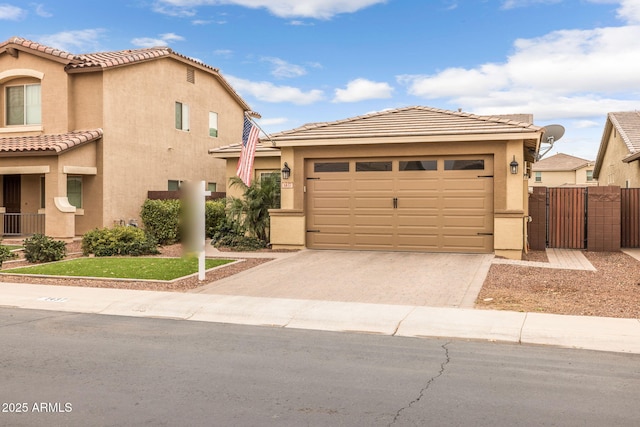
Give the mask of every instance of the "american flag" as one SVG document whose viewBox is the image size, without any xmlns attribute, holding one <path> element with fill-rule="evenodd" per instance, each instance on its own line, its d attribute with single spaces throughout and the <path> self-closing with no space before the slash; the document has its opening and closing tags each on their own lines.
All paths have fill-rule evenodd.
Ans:
<svg viewBox="0 0 640 427">
<path fill-rule="evenodd" d="M 259 131 L 258 127 L 253 125 L 251 121 L 245 116 L 244 121 L 242 140 L 242 148 L 236 172 L 237 176 L 248 186 L 250 186 L 252 177 L 252 172 L 254 160 L 257 141 L 258 141 Z"/>
</svg>

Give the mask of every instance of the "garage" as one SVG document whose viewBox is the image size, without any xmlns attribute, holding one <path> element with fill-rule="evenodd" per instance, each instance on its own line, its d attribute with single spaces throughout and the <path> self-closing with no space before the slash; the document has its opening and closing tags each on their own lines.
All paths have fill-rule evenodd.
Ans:
<svg viewBox="0 0 640 427">
<path fill-rule="evenodd" d="M 305 166 L 306 242 L 308 248 L 319 249 L 389 250 L 482 253 L 493 252 L 494 197 L 493 168 L 493 155 L 458 156 L 419 156 L 331 159 L 306 159 Z"/>
</svg>

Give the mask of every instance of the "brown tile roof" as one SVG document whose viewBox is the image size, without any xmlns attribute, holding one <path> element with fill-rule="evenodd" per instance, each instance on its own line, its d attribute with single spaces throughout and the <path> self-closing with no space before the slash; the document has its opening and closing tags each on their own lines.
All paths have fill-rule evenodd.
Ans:
<svg viewBox="0 0 640 427">
<path fill-rule="evenodd" d="M 269 135 L 275 141 L 323 139 L 340 139 L 374 137 L 429 136 L 472 134 L 529 133 L 541 132 L 542 128 L 527 122 L 518 122 L 502 116 L 483 116 L 462 112 L 457 112 L 421 106 L 414 106 L 383 111 L 332 122 L 307 124 L 295 129 Z"/>
<path fill-rule="evenodd" d="M 41 53 L 57 57 L 70 62 L 75 62 L 80 60 L 77 56 L 71 53 L 32 41 L 19 37 L 12 37 L 7 40 L 0 43 L 0 52 L 5 51 L 13 46 L 13 45 L 23 47 Z"/>
<path fill-rule="evenodd" d="M 180 54 L 165 46 L 147 48 L 91 53 L 76 55 L 35 42 L 18 37 L 13 37 L 0 43 L 0 53 L 7 51 L 11 54 L 11 49 L 20 48 L 25 48 L 41 54 L 47 54 L 67 64 L 65 68 L 68 72 L 78 72 L 104 69 L 133 64 L 165 57 L 172 57 L 181 61 L 190 63 L 194 66 L 212 74 L 237 101 L 250 116 L 260 117 L 259 113 L 252 111 L 249 105 L 245 102 L 220 73 L 218 69 L 187 56 Z"/>
<path fill-rule="evenodd" d="M 576 170 L 594 163 L 593 161 L 588 160 L 569 155 L 562 153 L 557 154 L 538 161 L 532 165 L 532 171 L 574 171 Z"/>
<path fill-rule="evenodd" d="M 630 112 L 613 112 L 608 114 L 609 119 L 615 127 L 625 143 L 630 154 L 635 154 L 640 152 L 640 112 L 636 111 Z"/>
<path fill-rule="evenodd" d="M 102 137 L 103 133 L 102 129 L 93 129 L 95 130 L 75 131 L 63 134 L 49 134 L 34 136 L 8 137 L 0 137 L 0 153 L 12 153 L 35 154 L 39 155 L 46 154 L 57 154 L 89 142 L 94 141 Z"/>
</svg>

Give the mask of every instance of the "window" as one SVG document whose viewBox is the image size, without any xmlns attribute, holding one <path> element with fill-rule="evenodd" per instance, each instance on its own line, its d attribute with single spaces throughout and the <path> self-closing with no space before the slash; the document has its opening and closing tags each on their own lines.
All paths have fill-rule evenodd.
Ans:
<svg viewBox="0 0 640 427">
<path fill-rule="evenodd" d="M 586 173 L 586 178 L 587 182 L 592 182 L 593 180 L 593 170 L 587 170 Z"/>
<path fill-rule="evenodd" d="M 411 161 L 399 161 L 399 171 L 437 171 L 437 160 L 413 160 Z"/>
<path fill-rule="evenodd" d="M 40 176 L 40 209 L 44 209 L 45 207 L 45 176 Z"/>
<path fill-rule="evenodd" d="M 212 137 L 217 137 L 218 135 L 218 114 L 214 112 L 209 112 L 209 136 Z"/>
<path fill-rule="evenodd" d="M 177 191 L 180 189 L 182 181 L 176 180 L 169 180 L 168 183 L 168 191 Z"/>
<path fill-rule="evenodd" d="M 41 124 L 41 84 L 33 84 L 31 85 L 10 86 L 6 88 L 6 125 L 32 125 Z"/>
<path fill-rule="evenodd" d="M 484 160 L 445 160 L 445 170 L 484 170 Z"/>
<path fill-rule="evenodd" d="M 189 108 L 187 104 L 179 103 L 181 102 L 175 102 L 175 127 L 180 130 L 189 131 Z"/>
<path fill-rule="evenodd" d="M 542 182 L 542 172 L 538 171 L 536 171 L 535 174 L 535 182 Z"/>
<path fill-rule="evenodd" d="M 314 172 L 349 172 L 349 162 L 315 162 L 314 165 Z"/>
<path fill-rule="evenodd" d="M 392 171 L 392 161 L 379 161 L 377 162 L 356 162 L 356 172 L 367 172 L 372 171 L 370 172 Z"/>
<path fill-rule="evenodd" d="M 207 191 L 214 193 L 217 191 L 217 184 L 213 182 L 209 182 L 207 185 Z"/>
<path fill-rule="evenodd" d="M 82 176 L 67 175 L 67 196 L 69 203 L 77 208 L 82 208 Z"/>
</svg>

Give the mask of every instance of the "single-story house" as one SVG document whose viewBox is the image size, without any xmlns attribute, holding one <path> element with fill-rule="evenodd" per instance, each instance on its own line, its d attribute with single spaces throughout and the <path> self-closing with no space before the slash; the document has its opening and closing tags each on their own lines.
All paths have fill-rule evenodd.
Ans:
<svg viewBox="0 0 640 427">
<path fill-rule="evenodd" d="M 592 161 L 562 153 L 559 153 L 552 156 L 539 160 L 532 165 L 529 183 L 530 187 L 540 186 L 549 187 L 574 186 L 595 186 L 599 183 L 593 178 L 594 162 Z"/>
<path fill-rule="evenodd" d="M 280 150 L 280 157 L 272 148 L 262 161 L 272 167 L 290 169 L 290 175 L 281 180 L 281 209 L 271 211 L 271 243 L 274 248 L 296 248 L 491 253 L 519 260 L 526 245 L 526 226 L 528 219 L 528 189 L 526 176 L 539 151 L 544 129 L 533 124 L 530 115 L 484 117 L 467 113 L 417 106 L 384 111 L 327 123 L 315 123 L 273 134 L 261 140 L 262 145 Z M 227 155 L 229 176 L 235 175 L 236 158 Z M 256 168 L 263 167 L 256 157 Z"/>
<path fill-rule="evenodd" d="M 225 161 L 206 155 L 209 148 L 233 144 L 241 140 L 244 114 L 257 116 L 215 68 L 175 52 L 167 46 L 77 55 L 19 37 L 13 37 L 0 43 L 0 208 L 1 235 L 23 235 L 38 232 L 57 238 L 72 238 L 94 228 L 139 221 L 139 213 L 149 191 L 177 190 L 182 181 L 206 181 L 209 190 L 223 192 L 226 186 Z"/>
<path fill-rule="evenodd" d="M 625 188 L 640 188 L 640 112 L 636 111 L 629 112 L 612 112 L 608 114 L 595 165 L 593 176 L 603 185 L 613 185 Z"/>
</svg>

